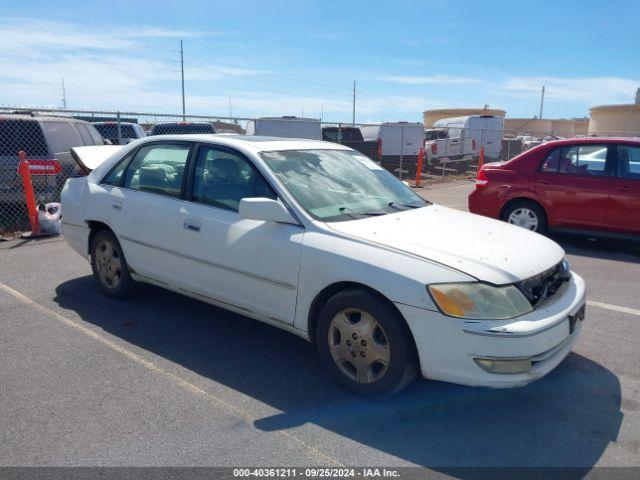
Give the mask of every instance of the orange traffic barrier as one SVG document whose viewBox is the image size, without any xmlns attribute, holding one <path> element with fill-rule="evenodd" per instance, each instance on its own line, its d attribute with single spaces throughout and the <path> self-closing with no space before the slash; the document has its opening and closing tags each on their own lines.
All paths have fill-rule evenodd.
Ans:
<svg viewBox="0 0 640 480">
<path fill-rule="evenodd" d="M 415 185 L 416 187 L 420 187 L 423 166 L 424 154 L 424 149 L 420 148 L 418 156 L 417 164 L 415 181 Z"/>
<path fill-rule="evenodd" d="M 31 179 L 31 173 L 29 163 L 26 159 L 26 152 L 20 151 L 18 154 L 20 160 L 19 163 L 18 172 L 22 177 L 24 188 L 28 214 L 32 232 L 32 235 L 40 235 L 41 232 L 40 227 L 36 202 Z"/>
<path fill-rule="evenodd" d="M 484 147 L 481 147 L 480 149 L 479 156 L 478 171 L 481 169 L 484 163 L 485 150 Z"/>
</svg>

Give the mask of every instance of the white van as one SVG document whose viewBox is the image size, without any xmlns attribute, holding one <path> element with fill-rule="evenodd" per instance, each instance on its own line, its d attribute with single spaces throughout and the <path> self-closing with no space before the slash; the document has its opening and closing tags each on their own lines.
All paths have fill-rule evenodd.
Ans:
<svg viewBox="0 0 640 480">
<path fill-rule="evenodd" d="M 449 143 L 448 148 L 453 156 L 478 155 L 482 146 L 485 150 L 485 156 L 491 159 L 495 159 L 499 157 L 501 149 L 501 141 L 504 129 L 504 118 L 493 115 L 471 115 L 441 119 L 435 122 L 433 128 L 444 128 L 448 130 Z M 456 148 L 461 150 L 459 153 Z M 459 140 L 454 143 L 453 140 Z"/>
<path fill-rule="evenodd" d="M 416 170 L 419 153 L 424 147 L 424 129 L 423 124 L 410 122 L 389 122 L 379 125 L 362 125 L 360 129 L 365 141 L 377 141 L 377 158 L 383 167 L 402 178 L 406 176 L 414 177 Z"/>
<path fill-rule="evenodd" d="M 290 116 L 283 116 L 281 117 L 264 117 L 248 121 L 246 129 L 246 135 L 255 135 L 307 139 L 322 140 L 321 123 L 319 119 Z"/>
</svg>

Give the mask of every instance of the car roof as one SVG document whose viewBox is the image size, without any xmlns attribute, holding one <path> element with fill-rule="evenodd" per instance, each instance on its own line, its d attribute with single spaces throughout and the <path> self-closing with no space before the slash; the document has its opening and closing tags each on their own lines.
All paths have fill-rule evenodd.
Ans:
<svg viewBox="0 0 640 480">
<path fill-rule="evenodd" d="M 205 143 L 213 143 L 233 147 L 245 148 L 255 152 L 264 151 L 293 150 L 327 149 L 344 150 L 350 150 L 348 147 L 335 143 L 316 140 L 263 136 L 228 134 L 177 134 L 173 135 L 165 135 L 146 137 L 140 141 L 144 143 L 165 140 L 195 141 Z"/>
<path fill-rule="evenodd" d="M 157 142 L 163 140 L 177 140 L 207 143 L 214 143 L 231 147 L 245 148 L 255 152 L 283 150 L 307 150 L 320 149 L 343 150 L 350 150 L 350 148 L 338 143 L 328 142 L 324 142 L 320 140 L 310 140 L 301 138 L 270 137 L 258 135 L 242 135 L 222 133 L 197 133 L 193 134 L 157 135 L 138 140 L 145 143 L 150 142 Z"/>
<path fill-rule="evenodd" d="M 577 138 L 570 138 L 554 140 L 547 142 L 543 145 L 550 146 L 574 145 L 579 144 L 590 144 L 613 143 L 627 143 L 640 144 L 640 138 L 636 137 L 581 137 Z"/>
<path fill-rule="evenodd" d="M 154 126 L 159 125 L 178 125 L 197 124 L 201 124 L 212 125 L 212 122 L 208 122 L 203 120 L 204 121 L 176 121 L 158 122 L 154 124 Z"/>
<path fill-rule="evenodd" d="M 21 114 L 4 113 L 0 115 L 0 120 L 4 121 L 8 120 L 37 121 L 48 121 L 69 122 L 73 122 L 90 123 L 88 122 L 71 117 L 63 116 L 53 116 Z"/>
<path fill-rule="evenodd" d="M 116 125 L 119 123 L 115 120 L 111 121 L 107 121 L 91 122 L 92 125 Z M 120 121 L 122 122 L 118 122 L 122 125 L 139 125 L 138 123 L 132 122 L 126 122 Z"/>
</svg>

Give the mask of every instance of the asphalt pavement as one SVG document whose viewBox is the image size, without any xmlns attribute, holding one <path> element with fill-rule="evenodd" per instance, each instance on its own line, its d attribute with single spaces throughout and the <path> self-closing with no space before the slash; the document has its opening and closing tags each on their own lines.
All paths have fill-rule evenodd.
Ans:
<svg viewBox="0 0 640 480">
<path fill-rule="evenodd" d="M 396 396 L 371 402 L 356 398 L 337 388 L 322 369 L 312 346 L 289 333 L 155 287 L 146 286 L 130 301 L 114 301 L 101 294 L 94 283 L 88 263 L 58 238 L 35 241 L 14 240 L 0 245 L 0 466 L 133 466 L 425 466 L 435 473 L 475 479 L 473 472 L 454 469 L 461 466 L 571 466 L 577 479 L 596 466 L 640 466 L 640 256 L 636 245 L 563 236 L 554 238 L 566 249 L 572 268 L 587 280 L 589 304 L 581 338 L 568 358 L 548 376 L 524 388 L 504 390 L 465 387 L 419 379 Z M 422 195 L 438 203 L 464 209 L 471 183 L 421 190 Z"/>
</svg>

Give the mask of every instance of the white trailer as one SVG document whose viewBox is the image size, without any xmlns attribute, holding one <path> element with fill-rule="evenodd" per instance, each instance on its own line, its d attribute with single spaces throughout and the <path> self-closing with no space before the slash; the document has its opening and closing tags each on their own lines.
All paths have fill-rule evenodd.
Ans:
<svg viewBox="0 0 640 480">
<path fill-rule="evenodd" d="M 434 128 L 442 128 L 447 129 L 449 140 L 460 139 L 457 143 L 461 148 L 461 152 L 457 153 L 463 156 L 468 155 L 478 155 L 482 146 L 485 151 L 485 156 L 491 159 L 495 159 L 500 156 L 501 146 L 501 142 L 504 130 L 504 118 L 493 115 L 472 115 L 470 116 L 456 117 L 441 119 L 434 123 Z"/>
<path fill-rule="evenodd" d="M 318 140 L 322 140 L 321 123 L 319 119 L 290 116 L 284 116 L 280 117 L 264 117 L 248 121 L 246 129 L 246 134 L 251 135 L 270 136 L 279 137 L 309 139 Z"/>
</svg>

